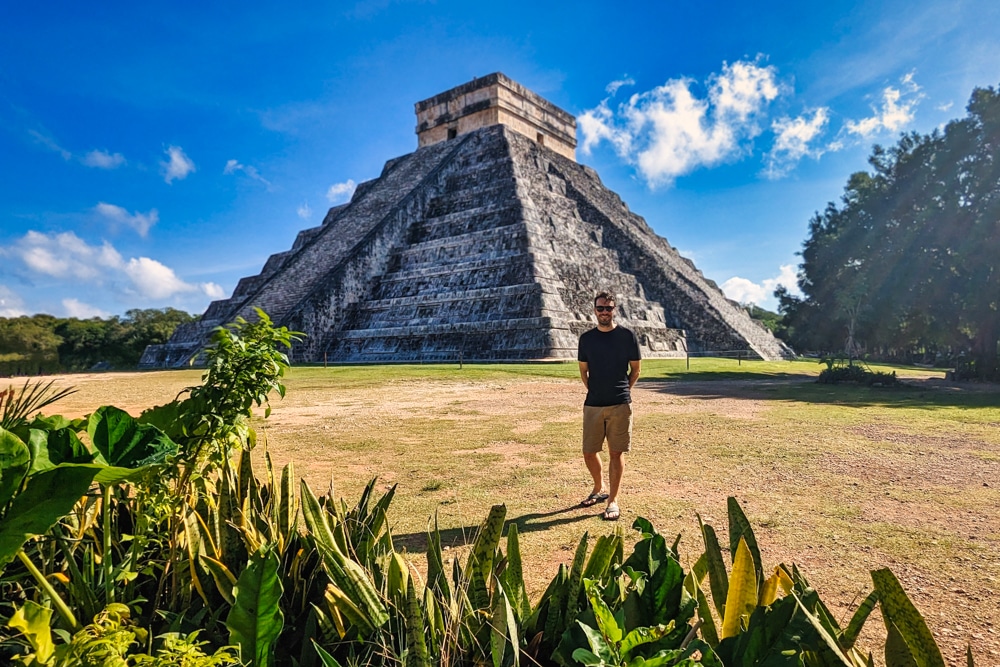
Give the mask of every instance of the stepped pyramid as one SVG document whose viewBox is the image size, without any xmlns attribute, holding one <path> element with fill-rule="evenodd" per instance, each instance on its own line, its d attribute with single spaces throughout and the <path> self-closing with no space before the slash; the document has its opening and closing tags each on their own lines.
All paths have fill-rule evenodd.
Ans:
<svg viewBox="0 0 1000 667">
<path fill-rule="evenodd" d="M 473 81 L 416 104 L 419 149 L 387 162 L 379 178 L 360 184 L 349 203 L 330 209 L 321 226 L 300 232 L 291 250 L 270 256 L 259 275 L 241 279 L 230 299 L 213 302 L 198 321 L 179 328 L 167 344 L 148 347 L 140 364 L 147 368 L 185 365 L 207 342 L 213 328 L 241 317 L 253 319 L 255 306 L 263 309 L 277 323 L 308 334 L 292 351 L 292 361 L 370 362 L 446 360 L 527 360 L 575 357 L 578 335 L 594 326 L 592 307 L 594 293 L 606 288 L 618 295 L 618 321 L 637 333 L 644 357 L 676 357 L 691 352 L 745 350 L 767 360 L 785 357 L 791 352 L 729 299 L 602 183 L 595 171 L 575 161 L 575 118 L 499 72 Z"/>
</svg>

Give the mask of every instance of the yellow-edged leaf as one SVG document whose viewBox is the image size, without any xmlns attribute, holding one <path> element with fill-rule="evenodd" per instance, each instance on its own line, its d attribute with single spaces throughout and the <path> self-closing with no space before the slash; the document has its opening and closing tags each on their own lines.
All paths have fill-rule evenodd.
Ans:
<svg viewBox="0 0 1000 667">
<path fill-rule="evenodd" d="M 740 538 L 730 577 L 728 594 L 726 600 L 725 616 L 723 620 L 720 639 L 724 639 L 737 635 L 741 629 L 741 617 L 750 614 L 758 601 L 756 572 L 753 558 L 744 538 Z"/>
</svg>

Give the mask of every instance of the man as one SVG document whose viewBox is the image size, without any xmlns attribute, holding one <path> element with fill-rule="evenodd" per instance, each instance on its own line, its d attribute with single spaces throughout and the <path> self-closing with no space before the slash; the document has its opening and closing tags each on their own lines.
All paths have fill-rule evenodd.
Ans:
<svg viewBox="0 0 1000 667">
<path fill-rule="evenodd" d="M 633 332 L 615 323 L 614 316 L 616 306 L 614 294 L 602 292 L 595 297 L 594 308 L 598 326 L 584 333 L 579 339 L 578 356 L 581 378 L 587 389 L 583 420 L 583 454 L 587 468 L 593 479 L 593 490 L 580 505 L 587 507 L 606 500 L 607 505 L 602 517 L 612 522 L 621 516 L 617 498 L 624 469 L 623 453 L 630 451 L 632 426 L 631 389 L 639 377 L 641 358 L 637 338 Z M 609 445 L 609 489 L 605 492 L 600 454 L 605 438 Z"/>
</svg>

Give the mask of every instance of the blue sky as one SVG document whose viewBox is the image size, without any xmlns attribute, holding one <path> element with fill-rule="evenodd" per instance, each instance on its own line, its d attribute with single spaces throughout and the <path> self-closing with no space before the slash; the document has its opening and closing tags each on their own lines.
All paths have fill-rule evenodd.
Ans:
<svg viewBox="0 0 1000 667">
<path fill-rule="evenodd" d="M 0 317 L 43 312 L 61 316 L 103 316 L 137 308 L 173 306 L 200 313 L 212 299 L 228 296 L 240 277 L 258 273 L 269 254 L 289 249 L 298 231 L 319 224 L 329 207 L 347 200 L 354 184 L 377 176 L 386 160 L 416 150 L 413 103 L 476 77 L 500 70 L 578 117 L 578 160 L 595 168 L 606 184 L 734 299 L 774 308 L 773 286 L 791 283 L 811 214 L 839 197 L 850 173 L 864 168 L 873 143 L 892 144 L 902 131 L 928 132 L 962 115 L 973 87 L 1000 85 L 1000 4 L 989 0 L 962 2 L 686 2 L 460 3 L 456 2 L 230 3 L 177 1 L 168 3 L 4 3 L 0 20 Z"/>
</svg>

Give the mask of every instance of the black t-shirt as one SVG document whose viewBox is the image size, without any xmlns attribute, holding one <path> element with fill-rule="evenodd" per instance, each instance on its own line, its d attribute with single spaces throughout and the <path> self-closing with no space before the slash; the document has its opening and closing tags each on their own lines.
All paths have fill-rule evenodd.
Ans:
<svg viewBox="0 0 1000 667">
<path fill-rule="evenodd" d="M 600 407 L 630 403 L 631 401 L 628 379 L 630 369 L 629 362 L 641 359 L 637 338 L 632 331 L 621 326 L 617 326 L 610 331 L 604 332 L 595 327 L 580 336 L 578 351 L 578 361 L 588 363 L 588 391 L 584 405 Z"/>
</svg>

